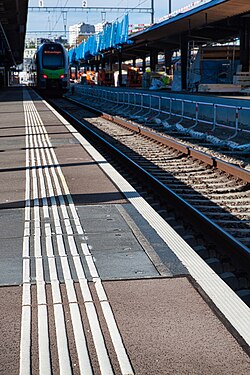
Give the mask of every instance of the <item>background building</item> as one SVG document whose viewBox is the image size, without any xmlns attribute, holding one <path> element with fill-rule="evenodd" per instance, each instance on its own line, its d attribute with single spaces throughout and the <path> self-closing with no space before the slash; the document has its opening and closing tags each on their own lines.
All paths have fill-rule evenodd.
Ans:
<svg viewBox="0 0 250 375">
<path fill-rule="evenodd" d="M 69 45 L 71 46 L 75 46 L 79 44 L 82 40 L 95 33 L 95 26 L 90 24 L 80 23 L 68 27 L 70 28 L 69 29 Z"/>
</svg>

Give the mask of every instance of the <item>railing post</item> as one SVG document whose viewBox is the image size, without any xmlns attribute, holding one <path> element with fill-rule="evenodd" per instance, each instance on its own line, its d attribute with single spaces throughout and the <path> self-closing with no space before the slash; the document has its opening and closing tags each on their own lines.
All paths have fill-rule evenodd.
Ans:
<svg viewBox="0 0 250 375">
<path fill-rule="evenodd" d="M 200 103 L 196 102 L 195 109 L 195 125 L 199 124 L 198 123 L 199 109 L 199 104 Z"/>
<path fill-rule="evenodd" d="M 212 131 L 214 131 L 216 126 L 217 116 L 217 105 L 215 104 L 213 104 L 213 124 Z"/>
<path fill-rule="evenodd" d="M 171 118 L 170 117 L 172 116 L 172 103 L 173 99 L 171 98 L 169 98 L 169 115 L 167 119 L 167 120 Z"/>
<path fill-rule="evenodd" d="M 181 99 L 181 106 L 182 104 L 181 113 L 181 117 L 179 121 L 178 120 L 177 124 L 180 124 L 182 121 L 184 117 L 184 101 L 185 100 Z"/>
<path fill-rule="evenodd" d="M 237 107 L 236 109 L 235 118 L 236 122 L 235 120 L 235 134 L 237 134 L 239 126 L 239 110 L 242 108 Z"/>
</svg>

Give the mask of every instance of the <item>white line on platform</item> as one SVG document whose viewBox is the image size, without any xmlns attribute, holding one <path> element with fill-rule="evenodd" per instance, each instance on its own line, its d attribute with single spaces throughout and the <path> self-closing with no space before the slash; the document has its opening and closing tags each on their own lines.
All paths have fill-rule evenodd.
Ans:
<svg viewBox="0 0 250 375">
<path fill-rule="evenodd" d="M 105 318 L 108 325 L 111 337 L 118 359 L 121 369 L 122 375 L 133 374 L 132 368 L 121 338 L 120 334 L 117 327 L 114 316 L 109 305 L 109 311 L 105 305 L 103 313 L 105 309 Z M 93 261 L 93 258 L 91 254 L 86 253 L 85 256 L 86 261 L 92 277 L 95 278 L 99 277 L 97 270 Z M 65 193 L 70 196 L 70 194 L 66 182 L 62 176 L 63 180 L 62 181 Z M 48 103 L 44 102 L 53 112 L 59 119 L 60 116 Z M 54 162 L 59 165 L 56 158 L 55 154 L 53 153 L 54 158 Z M 82 244 L 83 250 L 85 245 Z M 77 215 L 76 211 L 74 215 Z M 101 305 L 103 308 L 102 302 Z M 108 315 L 107 313 L 108 310 Z M 86 252 L 86 248 L 85 251 Z"/>
<path fill-rule="evenodd" d="M 31 373 L 31 361 L 30 357 L 31 339 L 31 306 L 27 306 L 23 305 L 22 308 L 21 332 L 20 349 L 20 359 L 19 374 L 22 375 L 30 375 Z"/>
<path fill-rule="evenodd" d="M 21 332 L 20 345 L 20 351 L 19 374 L 22 375 L 31 375 L 31 362 L 30 358 L 31 350 L 31 296 L 30 273 L 30 243 L 29 239 L 30 229 L 30 180 L 29 153 L 29 141 L 28 136 L 29 132 L 28 123 L 28 119 L 26 109 L 27 102 L 25 100 L 23 103 L 25 122 L 25 127 L 26 161 L 26 172 L 25 195 L 25 222 L 24 227 L 23 250 L 23 283 L 22 306 Z"/>
<path fill-rule="evenodd" d="M 39 358 L 39 374 L 43 374 L 50 375 L 51 373 L 50 353 L 49 346 L 48 322 L 47 306 L 45 305 L 38 305 L 38 336 Z"/>
<path fill-rule="evenodd" d="M 71 274 L 67 256 L 66 257 L 65 245 L 62 236 L 56 235 L 57 240 L 59 255 L 62 255 L 61 262 L 70 308 L 74 334 L 76 342 L 76 346 L 81 374 L 92 374 L 92 371 L 87 349 L 83 350 L 83 345 L 86 341 L 80 316 L 79 308 L 77 303 L 77 299 Z M 46 137 L 40 137 L 40 133 L 45 132 L 45 127 L 41 126 L 39 128 L 39 134 L 37 134 L 39 145 L 43 145 L 48 163 L 47 163 L 44 156 L 42 157 L 49 194 L 52 205 L 52 211 L 55 223 L 57 233 L 62 233 L 60 217 L 58 212 L 60 207 L 65 228 L 68 234 L 73 234 L 73 232 L 67 211 L 67 210 L 57 177 L 51 156 L 50 144 L 45 141 Z M 63 339 L 62 341 L 63 345 L 59 346 L 59 363 L 61 364 L 60 373 L 65 374 L 70 374 L 69 366 L 65 367 L 65 361 L 61 361 L 62 353 L 68 340 Z M 45 232 L 47 236 L 46 241 L 49 252 L 48 255 L 52 255 L 52 243 L 48 243 L 51 241 L 51 232 L 50 227 L 47 226 Z M 52 294 L 57 303 L 60 302 L 58 286 L 55 281 L 52 284 Z M 56 274 L 54 257 L 48 259 L 51 275 L 55 280 Z M 72 242 L 73 238 L 71 235 L 72 239 L 68 242 L 72 249 L 73 255 L 78 255 L 74 242 Z M 62 324 L 61 319 L 56 316 L 58 309 L 54 307 L 56 327 L 57 327 L 59 323 Z M 33 111 L 36 113 L 36 119 L 41 125 L 43 121 L 38 121 L 39 115 L 34 107 Z M 57 205 L 56 198 L 56 194 L 59 198 L 59 206 Z M 60 335 L 58 337 L 59 327 L 57 329 L 57 340 Z"/>
</svg>

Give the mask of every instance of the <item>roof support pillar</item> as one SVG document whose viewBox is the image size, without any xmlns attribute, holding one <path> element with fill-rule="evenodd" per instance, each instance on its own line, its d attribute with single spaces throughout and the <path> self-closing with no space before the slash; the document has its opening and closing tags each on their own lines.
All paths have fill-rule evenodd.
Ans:
<svg viewBox="0 0 250 375">
<path fill-rule="evenodd" d="M 144 57 L 146 56 L 142 57 L 142 72 L 144 73 L 146 70 L 146 57 Z"/>
<path fill-rule="evenodd" d="M 250 69 L 249 65 L 250 61 L 250 54 L 249 49 L 250 51 L 250 21 L 247 19 L 242 19 L 242 23 L 243 23 L 242 27 L 240 31 L 240 63 L 242 66 L 242 71 L 245 72 L 249 71 Z"/>
<path fill-rule="evenodd" d="M 156 66 L 158 62 L 158 50 L 157 52 L 153 50 L 151 50 L 150 53 L 150 65 L 151 71 L 155 71 Z"/>
<path fill-rule="evenodd" d="M 171 70 L 172 56 L 173 52 L 171 51 L 165 50 L 165 54 L 164 52 L 165 58 L 165 70 L 166 74 L 170 75 L 171 74 Z"/>
<path fill-rule="evenodd" d="M 119 72 L 118 79 L 118 84 L 121 88 L 122 84 L 122 52 L 119 52 L 118 55 L 118 68 Z"/>
<path fill-rule="evenodd" d="M 187 38 L 184 36 L 182 36 L 181 39 L 181 78 L 182 90 L 186 90 L 187 88 L 187 71 L 188 53 L 188 45 Z"/>
</svg>

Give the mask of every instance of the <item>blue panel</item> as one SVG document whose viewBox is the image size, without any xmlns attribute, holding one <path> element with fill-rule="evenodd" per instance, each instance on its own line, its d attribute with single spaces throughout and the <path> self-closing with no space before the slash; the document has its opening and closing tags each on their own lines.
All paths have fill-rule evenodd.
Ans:
<svg viewBox="0 0 250 375">
<path fill-rule="evenodd" d="M 86 41 L 82 43 L 77 47 L 69 51 L 70 62 L 77 60 L 78 61 L 82 59 L 89 59 L 94 56 L 96 56 L 102 52 L 111 48 L 115 48 L 123 44 L 133 43 L 130 41 L 128 41 L 128 36 L 129 20 L 128 15 L 125 15 L 121 21 L 121 22 L 116 21 L 111 24 L 107 24 L 102 32 L 91 36 Z"/>
</svg>

